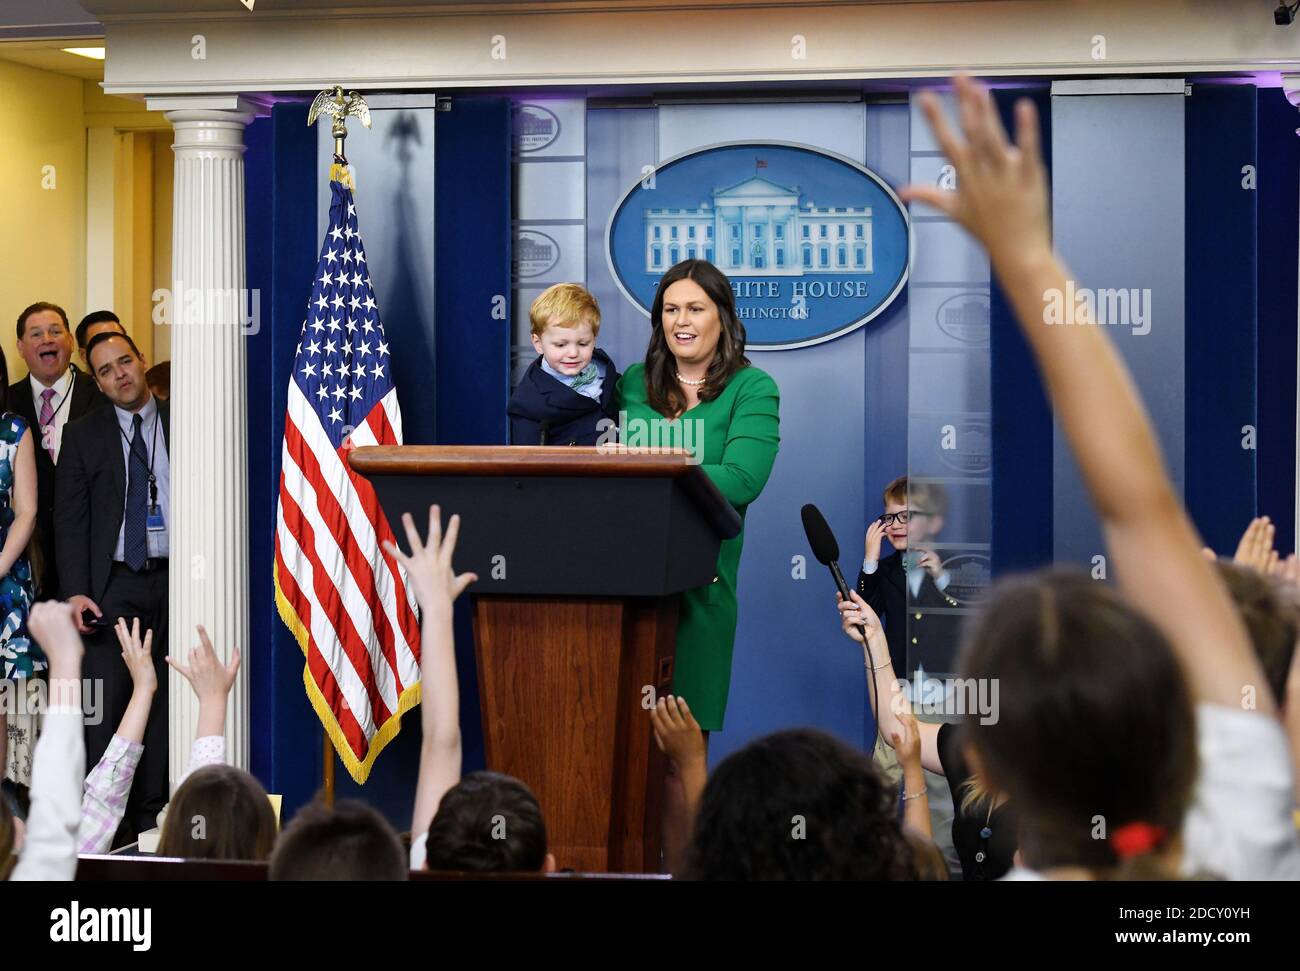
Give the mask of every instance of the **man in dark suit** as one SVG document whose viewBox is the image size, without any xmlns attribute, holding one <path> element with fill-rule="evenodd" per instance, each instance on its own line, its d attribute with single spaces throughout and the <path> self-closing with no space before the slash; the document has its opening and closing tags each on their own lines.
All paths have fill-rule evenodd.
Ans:
<svg viewBox="0 0 1300 971">
<path fill-rule="evenodd" d="M 145 380 L 146 362 L 129 336 L 109 331 L 90 340 L 86 354 L 97 385 L 111 403 L 80 418 L 66 427 L 56 475 L 55 524 L 62 597 L 76 606 L 79 626 L 86 638 L 84 676 L 103 680 L 104 709 L 100 723 L 85 728 L 87 764 L 93 766 L 102 756 L 129 701 L 132 683 L 111 628 L 119 617 L 139 618 L 141 634 L 152 629 L 154 660 L 160 686 L 166 686 L 170 479 L 168 405 L 152 397 Z M 144 737 L 144 749 L 130 794 L 118 843 L 154 826 L 168 796 L 168 695 L 163 689 L 153 702 Z"/>
<path fill-rule="evenodd" d="M 73 338 L 64 309 L 54 304 L 44 302 L 31 305 L 20 314 L 17 324 L 17 347 L 29 370 L 29 376 L 8 387 L 8 408 L 26 419 L 36 441 L 37 495 L 37 520 L 34 542 L 36 557 L 35 585 L 38 598 L 52 598 L 58 595 L 57 557 L 53 529 L 55 470 L 61 448 L 62 433 L 67 423 L 106 403 L 106 399 L 89 376 L 70 364 Z M 111 323 L 98 323 L 99 330 L 122 327 L 114 315 Z"/>
<path fill-rule="evenodd" d="M 99 310 L 87 314 L 79 323 L 75 329 L 75 339 L 81 362 L 88 371 L 89 367 L 87 356 L 87 349 L 89 341 L 102 332 L 112 332 L 127 333 L 119 318 L 112 310 Z"/>
</svg>

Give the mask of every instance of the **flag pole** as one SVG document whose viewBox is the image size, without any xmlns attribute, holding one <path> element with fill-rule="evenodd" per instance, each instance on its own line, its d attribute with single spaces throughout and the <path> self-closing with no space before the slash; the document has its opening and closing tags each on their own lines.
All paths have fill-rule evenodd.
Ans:
<svg viewBox="0 0 1300 971">
<path fill-rule="evenodd" d="M 323 794 L 325 806 L 333 808 L 335 800 L 335 755 L 330 737 L 326 731 L 322 728 L 323 746 Z"/>
<path fill-rule="evenodd" d="M 341 84 L 318 93 L 309 110 L 307 125 L 313 125 L 321 115 L 332 117 L 331 134 L 334 140 L 334 151 L 328 179 L 347 185 L 355 191 L 355 186 L 345 153 L 345 141 L 348 134 L 346 120 L 349 116 L 358 118 L 367 129 L 371 127 L 370 110 L 364 99 L 355 90 L 344 95 Z M 335 774 L 336 756 L 330 736 L 322 725 L 322 785 L 325 804 L 331 808 L 335 801 Z"/>
<path fill-rule="evenodd" d="M 331 133 L 335 144 L 332 164 L 330 170 L 330 181 L 339 181 L 355 191 L 355 187 L 345 154 L 344 146 L 347 135 L 346 118 L 357 117 L 367 129 L 371 127 L 370 110 L 363 98 L 355 90 L 344 95 L 341 85 L 335 85 L 332 90 L 327 89 L 318 93 L 310 107 L 307 122 L 310 127 L 320 116 L 326 115 L 332 118 Z"/>
</svg>

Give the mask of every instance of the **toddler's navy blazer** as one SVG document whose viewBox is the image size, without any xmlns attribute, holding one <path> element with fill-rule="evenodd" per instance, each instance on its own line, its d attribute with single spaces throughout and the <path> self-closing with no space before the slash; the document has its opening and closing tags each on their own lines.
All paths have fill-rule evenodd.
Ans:
<svg viewBox="0 0 1300 971">
<path fill-rule="evenodd" d="M 604 365 L 605 371 L 600 399 L 596 400 L 576 392 L 543 370 L 541 355 L 532 363 L 512 395 L 508 407 L 510 422 L 510 445 L 596 445 L 602 433 L 599 423 L 606 418 L 617 423 L 615 392 L 619 375 L 612 360 L 602 350 L 596 349 L 592 357 Z M 611 442 L 616 438 L 608 433 L 604 440 Z"/>
</svg>

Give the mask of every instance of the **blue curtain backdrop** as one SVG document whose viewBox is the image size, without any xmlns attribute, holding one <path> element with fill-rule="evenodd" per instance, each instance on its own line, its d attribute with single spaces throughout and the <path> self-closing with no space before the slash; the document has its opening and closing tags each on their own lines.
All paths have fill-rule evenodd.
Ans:
<svg viewBox="0 0 1300 971">
<path fill-rule="evenodd" d="M 1298 114 L 1279 88 L 1259 89 L 1257 102 L 1258 166 L 1258 394 L 1258 511 L 1270 516 L 1277 525 L 1278 547 L 1284 554 L 1295 549 L 1297 321 L 1297 213 L 1300 209 L 1300 138 L 1296 134 Z"/>
<path fill-rule="evenodd" d="M 1256 91 L 1252 85 L 1194 85 L 1186 103 L 1186 375 L 1185 498 L 1188 509 L 1207 546 L 1230 556 L 1242 531 L 1256 509 L 1256 456 L 1255 441 L 1257 336 L 1256 297 L 1257 276 Z"/>
<path fill-rule="evenodd" d="M 270 791 L 283 795 L 282 815 L 286 819 L 311 798 L 321 781 L 323 743 L 320 725 L 306 697 L 302 679 L 303 654 L 277 615 L 272 584 L 273 544 L 289 372 L 300 333 L 318 249 L 315 214 L 317 184 L 316 133 L 306 125 L 307 105 L 277 104 L 269 118 L 259 118 L 247 128 L 245 154 L 247 269 L 248 287 L 260 290 L 261 326 L 248 342 L 250 573 L 250 643 L 243 648 L 250 681 L 251 723 L 251 769 Z"/>
<path fill-rule="evenodd" d="M 991 282 L 990 317 L 992 437 L 992 570 L 994 577 L 1010 572 L 1030 570 L 1052 561 L 1053 484 L 1052 479 L 1053 421 L 1030 349 L 1022 335 L 1004 291 L 995 277 Z M 1004 125 L 1013 130 L 1013 105 L 1021 98 L 1029 98 L 1036 106 L 1040 122 L 1040 138 L 1050 179 L 1051 165 L 1051 101 L 1047 87 L 1034 89 L 1003 89 L 993 92 Z"/>
</svg>

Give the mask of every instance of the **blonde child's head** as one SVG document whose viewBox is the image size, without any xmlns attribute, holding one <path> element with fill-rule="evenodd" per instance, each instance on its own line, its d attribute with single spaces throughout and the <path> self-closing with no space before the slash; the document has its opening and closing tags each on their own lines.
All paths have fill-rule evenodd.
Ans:
<svg viewBox="0 0 1300 971">
<path fill-rule="evenodd" d="M 577 375 L 590 364 L 600 326 L 600 310 L 596 298 L 581 285 L 562 282 L 549 287 L 536 298 L 530 308 L 531 337 L 534 348 L 552 369 L 566 376 Z"/>
</svg>

